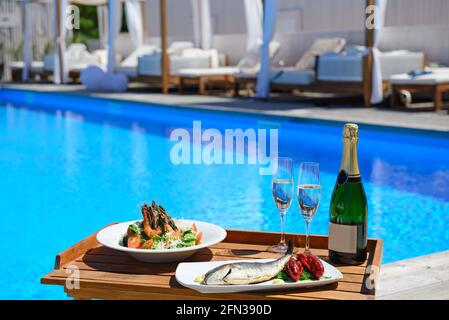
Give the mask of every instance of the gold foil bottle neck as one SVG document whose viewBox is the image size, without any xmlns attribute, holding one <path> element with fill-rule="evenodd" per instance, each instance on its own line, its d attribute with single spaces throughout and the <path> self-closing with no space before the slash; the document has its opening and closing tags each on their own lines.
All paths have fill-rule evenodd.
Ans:
<svg viewBox="0 0 449 320">
<path fill-rule="evenodd" d="M 351 123 L 347 123 L 349 124 L 345 124 L 343 132 L 343 141 L 346 142 L 357 143 L 358 141 L 358 125 Z"/>
</svg>

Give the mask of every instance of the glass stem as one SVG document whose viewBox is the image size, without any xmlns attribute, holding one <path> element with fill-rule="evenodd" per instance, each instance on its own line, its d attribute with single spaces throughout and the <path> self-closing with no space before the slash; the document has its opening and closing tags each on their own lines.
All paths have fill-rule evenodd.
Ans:
<svg viewBox="0 0 449 320">
<path fill-rule="evenodd" d="M 284 230 L 285 226 L 285 219 L 286 213 L 285 211 L 281 211 L 281 222 L 280 226 L 281 234 L 280 244 L 285 245 L 285 234 Z"/>
<path fill-rule="evenodd" d="M 305 252 L 308 253 L 310 252 L 309 235 L 309 227 L 310 221 L 306 220 L 306 235 L 305 248 Z"/>
</svg>

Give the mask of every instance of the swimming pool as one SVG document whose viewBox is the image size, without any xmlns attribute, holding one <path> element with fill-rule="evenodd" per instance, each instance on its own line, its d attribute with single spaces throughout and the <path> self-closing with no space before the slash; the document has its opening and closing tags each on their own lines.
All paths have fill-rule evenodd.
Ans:
<svg viewBox="0 0 449 320">
<path fill-rule="evenodd" d="M 0 90 L 0 189 L 0 231 L 4 239 L 0 244 L 0 268 L 5 276 L 0 277 L 0 298 L 64 298 L 63 289 L 40 285 L 39 278 L 53 267 L 55 254 L 112 221 L 125 221 L 140 217 L 138 204 L 155 198 L 174 216 L 213 222 L 228 228 L 278 231 L 279 218 L 271 196 L 271 177 L 259 175 L 258 165 L 172 165 L 169 155 L 173 143 L 167 138 L 174 128 L 191 128 L 193 120 L 201 120 L 203 128 L 275 128 L 279 129 L 279 154 L 293 157 L 297 166 L 300 161 L 316 161 L 320 163 L 323 192 L 320 208 L 311 225 L 311 233 L 326 234 L 330 198 L 340 163 L 342 124 L 316 121 L 295 121 L 273 117 L 259 117 L 230 113 L 210 112 L 159 106 L 151 106 L 70 95 L 23 92 L 12 90 Z M 369 203 L 369 236 L 382 238 L 384 242 L 384 263 L 449 249 L 449 139 L 447 135 L 362 126 L 360 130 L 359 161 Z M 304 232 L 304 225 L 295 202 L 287 217 L 287 232 Z"/>
</svg>

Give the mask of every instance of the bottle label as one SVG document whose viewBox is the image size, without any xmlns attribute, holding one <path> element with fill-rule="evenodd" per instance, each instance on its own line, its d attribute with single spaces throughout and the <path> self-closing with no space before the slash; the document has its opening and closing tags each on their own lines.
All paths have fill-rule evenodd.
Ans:
<svg viewBox="0 0 449 320">
<path fill-rule="evenodd" d="M 329 229 L 329 235 L 328 246 L 329 250 L 332 250 L 338 252 L 345 253 L 356 254 L 357 250 L 357 225 L 350 225 L 336 224 L 331 222 Z"/>
</svg>

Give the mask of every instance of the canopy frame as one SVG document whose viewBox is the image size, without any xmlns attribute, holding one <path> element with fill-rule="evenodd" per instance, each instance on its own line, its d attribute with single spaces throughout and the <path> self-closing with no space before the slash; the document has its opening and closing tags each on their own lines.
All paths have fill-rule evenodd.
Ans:
<svg viewBox="0 0 449 320">
<path fill-rule="evenodd" d="M 61 37 L 60 24 L 61 26 L 61 0 L 55 0 L 56 12 L 56 20 L 57 26 L 55 36 L 57 40 L 57 48 L 54 49 L 57 50 L 59 66 L 59 73 L 60 79 L 63 79 L 64 73 L 64 67 L 62 49 L 61 45 L 63 40 Z M 70 5 L 71 4 L 87 5 L 94 6 L 98 6 L 107 5 L 112 0 L 69 0 Z M 146 29 L 145 0 L 139 0 L 141 4 L 143 31 L 143 36 L 144 42 L 147 36 Z M 109 30 L 107 31 L 110 33 L 112 32 L 111 28 L 111 24 L 109 22 L 108 26 Z M 128 0 L 118 0 L 122 2 L 126 2 Z M 108 46 L 108 50 L 110 50 L 111 43 Z M 108 15 L 110 14 L 108 10 Z M 114 0 L 112 1 L 118 1 Z"/>
</svg>

